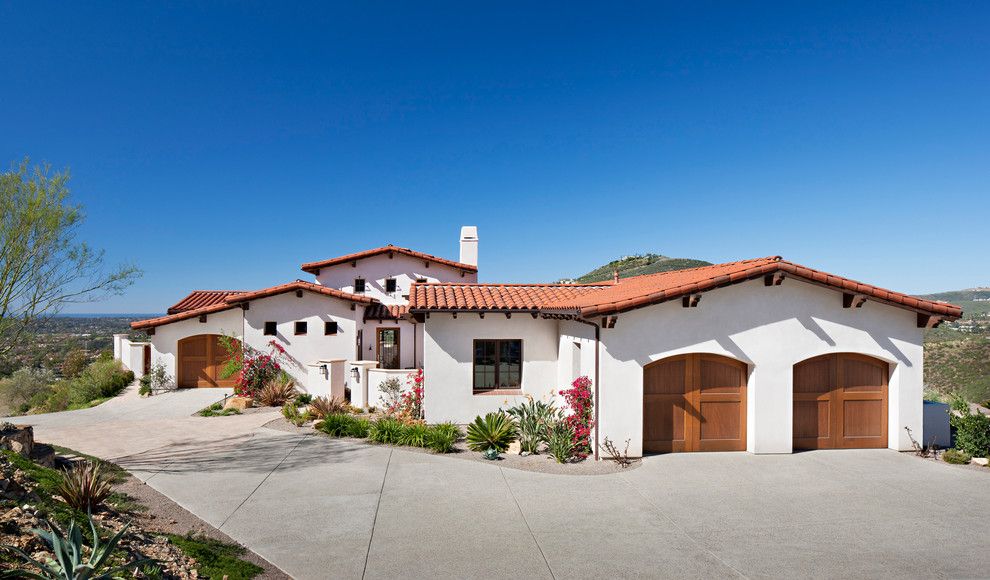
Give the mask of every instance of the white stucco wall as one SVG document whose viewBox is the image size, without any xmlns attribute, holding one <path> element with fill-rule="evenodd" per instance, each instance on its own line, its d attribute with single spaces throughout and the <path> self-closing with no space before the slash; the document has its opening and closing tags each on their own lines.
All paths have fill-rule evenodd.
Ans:
<svg viewBox="0 0 990 580">
<path fill-rule="evenodd" d="M 249 310 L 244 311 L 244 344 L 266 352 L 269 341 L 274 338 L 286 349 L 289 361 L 283 368 L 295 378 L 300 389 L 316 395 L 329 395 L 324 383 L 313 387 L 319 391 L 310 391 L 309 365 L 320 360 L 349 359 L 354 357 L 357 322 L 363 315 L 363 305 L 351 310 L 351 302 L 310 292 L 303 291 L 301 298 L 291 292 L 251 301 Z M 337 335 L 324 335 L 324 321 L 336 321 L 338 325 Z M 267 320 L 277 322 L 277 335 L 273 336 L 264 335 L 264 324 Z M 293 333 L 295 321 L 307 321 L 307 334 L 298 336 Z"/>
<path fill-rule="evenodd" d="M 870 301 L 859 309 L 843 309 L 841 293 L 788 278 L 781 286 L 765 287 L 761 279 L 707 292 L 697 308 L 683 308 L 678 300 L 620 314 L 615 328 L 602 330 L 600 405 L 600 431 L 616 442 L 631 438 L 630 454 L 642 454 L 643 365 L 672 355 L 688 353 L 714 353 L 747 362 L 750 369 L 747 397 L 747 450 L 756 453 L 789 453 L 792 449 L 792 365 L 821 354 L 845 352 L 862 353 L 890 363 L 888 446 L 900 450 L 911 448 L 903 426 L 922 432 L 922 399 L 923 331 L 916 327 L 916 313 Z"/>
<path fill-rule="evenodd" d="M 371 319 L 363 322 L 363 346 L 361 360 L 377 360 L 377 333 L 379 328 L 399 328 L 400 362 L 401 368 L 406 369 L 415 368 L 422 364 L 423 356 L 423 325 L 406 320 L 386 320 Z M 354 353 L 354 348 L 349 356 L 353 359 Z"/>
<path fill-rule="evenodd" d="M 470 283 L 477 282 L 477 273 L 464 273 L 460 270 L 432 261 L 428 268 L 425 261 L 402 254 L 394 253 L 391 259 L 386 255 L 378 255 L 358 260 L 355 268 L 348 263 L 322 268 L 315 281 L 325 286 L 352 293 L 354 289 L 354 280 L 359 277 L 365 279 L 366 289 L 364 295 L 374 298 L 385 304 L 406 304 L 410 285 L 421 277 L 431 282 L 461 282 Z M 384 292 L 386 278 L 395 278 L 397 282 L 397 291 L 391 295 Z"/>
<path fill-rule="evenodd" d="M 528 314 L 516 314 L 507 320 L 503 314 L 490 313 L 482 320 L 477 314 L 461 313 L 456 320 L 449 314 L 433 313 L 426 322 L 424 343 L 425 379 L 424 408 L 428 422 L 450 421 L 461 423 L 471 422 L 476 416 L 514 405 L 524 399 L 522 395 L 473 394 L 473 339 L 522 339 L 523 362 L 521 391 L 539 399 L 547 399 L 560 389 L 557 361 L 559 345 L 558 324 L 555 320 L 534 319 Z"/>
<path fill-rule="evenodd" d="M 241 339 L 243 328 L 242 312 L 240 308 L 233 309 L 207 315 L 207 322 L 200 323 L 198 318 L 192 318 L 157 327 L 154 334 L 149 337 L 152 347 L 152 365 L 162 362 L 173 381 L 177 379 L 176 363 L 178 351 L 178 341 L 187 337 L 202 334 L 225 334 Z"/>
</svg>

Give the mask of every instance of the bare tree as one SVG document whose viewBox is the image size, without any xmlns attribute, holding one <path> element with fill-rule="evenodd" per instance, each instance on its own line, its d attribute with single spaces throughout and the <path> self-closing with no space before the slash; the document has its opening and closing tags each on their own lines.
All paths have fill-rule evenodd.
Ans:
<svg viewBox="0 0 990 580">
<path fill-rule="evenodd" d="M 0 173 L 0 355 L 4 355 L 39 322 L 57 314 L 68 304 L 96 301 L 120 294 L 142 273 L 132 265 L 121 265 L 108 271 L 103 265 L 104 253 L 77 240 L 78 230 L 84 219 L 81 206 L 69 203 L 69 171 L 53 172 L 48 164 L 29 168 L 29 159 L 13 165 L 9 172 Z"/>
</svg>

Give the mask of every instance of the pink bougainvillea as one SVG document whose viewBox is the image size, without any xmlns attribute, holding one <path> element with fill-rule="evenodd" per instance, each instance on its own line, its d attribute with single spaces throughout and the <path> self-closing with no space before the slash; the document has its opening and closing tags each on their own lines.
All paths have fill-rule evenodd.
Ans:
<svg viewBox="0 0 990 580">
<path fill-rule="evenodd" d="M 563 396 L 570 409 L 570 413 L 565 417 L 565 421 L 572 429 L 575 446 L 574 455 L 581 459 L 586 458 L 592 451 L 590 440 L 591 432 L 594 427 L 592 381 L 586 376 L 580 376 L 572 382 L 571 388 L 559 391 L 559 394 Z"/>
<path fill-rule="evenodd" d="M 281 362 L 287 357 L 285 348 L 274 340 L 268 342 L 269 352 L 263 353 L 252 351 L 243 353 L 235 387 L 235 393 L 242 396 L 252 396 L 268 382 L 278 376 L 282 369 Z"/>
</svg>

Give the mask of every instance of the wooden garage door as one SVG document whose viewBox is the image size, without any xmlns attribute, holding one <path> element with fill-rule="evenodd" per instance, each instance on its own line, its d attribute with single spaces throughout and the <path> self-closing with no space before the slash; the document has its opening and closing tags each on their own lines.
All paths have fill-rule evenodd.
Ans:
<svg viewBox="0 0 990 580">
<path fill-rule="evenodd" d="M 178 387 L 233 387 L 237 377 L 220 378 L 221 369 L 228 357 L 227 353 L 219 341 L 220 335 L 194 335 L 178 342 Z"/>
<path fill-rule="evenodd" d="M 646 452 L 724 451 L 746 450 L 746 393 L 747 367 L 744 363 L 725 357 L 703 354 L 691 354 L 673 357 L 654 362 L 644 367 L 644 414 L 643 447 Z"/>
<path fill-rule="evenodd" d="M 799 449 L 858 448 L 883 448 L 887 446 L 887 416 L 888 366 L 886 362 L 859 354 L 830 354 L 810 359 L 793 366 L 793 448 Z"/>
</svg>

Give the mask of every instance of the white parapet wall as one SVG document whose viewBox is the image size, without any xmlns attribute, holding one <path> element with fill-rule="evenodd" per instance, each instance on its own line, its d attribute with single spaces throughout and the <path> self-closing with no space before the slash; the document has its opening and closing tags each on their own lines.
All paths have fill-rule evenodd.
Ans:
<svg viewBox="0 0 990 580">
<path fill-rule="evenodd" d="M 307 392 L 315 397 L 345 398 L 345 388 L 347 363 L 346 359 L 331 359 L 329 360 L 318 360 L 308 365 L 309 371 Z"/>
<path fill-rule="evenodd" d="M 374 406 L 376 402 L 369 402 L 369 396 L 368 381 L 369 383 L 368 371 L 377 367 L 378 361 L 348 361 L 346 364 L 347 373 L 345 386 L 350 389 L 350 402 L 353 406 L 366 409 L 370 406 Z"/>
<path fill-rule="evenodd" d="M 369 406 L 382 407 L 382 393 L 379 387 L 384 382 L 393 378 L 398 379 L 403 386 L 403 389 L 411 389 L 411 385 L 407 384 L 411 382 L 409 377 L 418 371 L 414 369 L 386 369 L 372 368 L 368 370 L 367 392 L 368 396 Z"/>
</svg>

